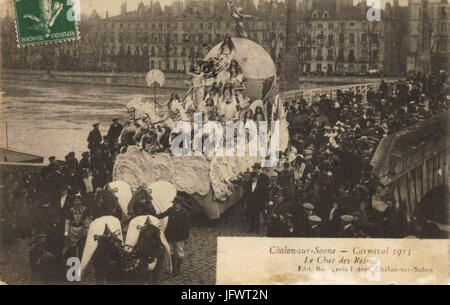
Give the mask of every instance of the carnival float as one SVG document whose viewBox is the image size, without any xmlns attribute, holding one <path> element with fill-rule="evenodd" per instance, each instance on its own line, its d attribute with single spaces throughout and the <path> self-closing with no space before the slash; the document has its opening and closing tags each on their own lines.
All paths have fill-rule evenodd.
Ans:
<svg viewBox="0 0 450 305">
<path fill-rule="evenodd" d="M 255 163 L 261 162 L 261 156 L 175 156 L 170 151 L 152 150 L 141 137 L 142 130 L 155 130 L 158 138 L 167 130 L 171 129 L 176 121 L 186 121 L 193 125 L 193 113 L 207 113 L 204 97 L 218 93 L 212 103 L 214 115 L 206 119 L 215 119 L 219 122 L 245 120 L 244 116 L 249 111 L 260 114 L 262 120 L 279 121 L 279 151 L 287 149 L 288 133 L 284 110 L 281 100 L 277 94 L 277 77 L 275 65 L 271 57 L 262 46 L 245 38 L 228 38 L 213 47 L 201 62 L 194 63 L 194 68 L 188 73 L 192 78 L 191 86 L 184 98 L 173 98 L 169 101 L 158 101 L 155 96 L 132 100 L 126 106 L 131 119 L 126 124 L 121 138 L 123 142 L 130 137 L 137 137 L 139 141 L 127 146 L 126 151 L 117 156 L 113 172 L 113 180 L 127 182 L 133 191 L 143 185 L 147 185 L 162 180 L 173 183 L 178 191 L 191 198 L 205 213 L 208 218 L 217 219 L 231 206 L 243 196 L 242 187 L 235 183 L 246 173 L 250 172 Z M 164 75 L 159 70 L 151 70 L 147 76 L 147 84 L 155 89 L 163 85 Z M 231 88 L 228 102 L 225 97 L 227 88 Z M 233 110 L 227 112 L 227 108 Z"/>
</svg>

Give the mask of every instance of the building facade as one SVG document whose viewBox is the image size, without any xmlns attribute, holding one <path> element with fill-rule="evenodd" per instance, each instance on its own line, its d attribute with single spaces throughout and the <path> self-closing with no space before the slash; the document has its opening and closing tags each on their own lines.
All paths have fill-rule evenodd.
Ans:
<svg viewBox="0 0 450 305">
<path fill-rule="evenodd" d="M 14 24 L 9 16 L 1 21 L 2 33 L 2 60 L 4 66 L 42 69 L 42 62 L 54 62 L 48 69 L 64 70 L 145 72 L 155 67 L 166 72 L 186 72 L 194 60 L 201 60 L 213 46 L 219 43 L 227 36 L 234 36 L 234 21 L 230 15 L 226 0 L 186 0 L 176 1 L 172 5 L 163 7 L 156 1 L 148 5 L 141 3 L 135 11 L 129 12 L 124 4 L 119 15 L 101 17 L 94 10 L 89 17 L 83 17 L 80 23 L 81 40 L 52 46 L 45 46 L 45 53 L 40 47 L 16 49 L 14 33 Z M 350 0 L 297 0 L 297 44 L 299 73 L 352 74 L 366 73 L 370 70 L 379 70 L 387 74 L 397 74 L 406 71 L 407 49 L 411 48 L 406 39 L 416 39 L 414 35 L 407 35 L 408 8 L 399 6 L 397 1 L 385 7 L 380 22 L 369 22 L 366 16 L 368 8 L 364 1 L 356 5 Z M 279 68 L 284 56 L 287 30 L 286 25 L 286 7 L 284 2 L 260 0 L 256 6 L 253 0 L 238 0 L 237 5 L 242 7 L 245 14 L 253 15 L 252 19 L 246 19 L 244 25 L 249 38 L 261 45 L 269 52 Z M 442 42 L 438 42 L 435 48 L 442 49 Z"/>
<path fill-rule="evenodd" d="M 367 16 L 368 7 L 364 0 L 355 6 L 351 1 L 341 1 L 319 0 L 307 5 L 308 9 L 303 22 L 298 30 L 299 34 L 299 55 L 303 63 L 303 71 L 307 73 L 311 72 L 324 73 L 340 73 L 353 74 L 366 73 L 370 70 L 377 70 L 389 74 L 397 74 L 402 72 L 403 66 L 400 62 L 403 45 L 401 41 L 401 32 L 406 30 L 401 24 L 402 8 L 398 6 L 398 2 L 392 6 L 388 4 L 382 12 L 381 21 L 368 21 Z"/>
<path fill-rule="evenodd" d="M 450 23 L 449 0 L 409 0 L 408 13 L 409 32 L 407 64 L 407 69 L 410 70 L 422 71 L 426 73 L 432 70 L 447 70 L 449 65 L 450 49 L 449 31 Z"/>
</svg>

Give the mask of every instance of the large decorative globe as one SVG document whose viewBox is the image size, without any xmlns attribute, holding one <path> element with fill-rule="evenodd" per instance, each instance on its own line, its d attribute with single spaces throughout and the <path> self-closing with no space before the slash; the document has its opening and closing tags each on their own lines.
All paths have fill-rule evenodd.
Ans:
<svg viewBox="0 0 450 305">
<path fill-rule="evenodd" d="M 267 98 L 267 95 L 276 79 L 276 67 L 269 53 L 260 45 L 250 40 L 242 38 L 231 38 L 232 41 L 235 47 L 235 53 L 234 58 L 238 63 L 245 77 L 246 81 L 245 80 L 246 93 L 252 100 L 263 99 Z M 221 42 L 212 48 L 206 56 L 204 61 L 207 61 L 217 56 L 220 52 Z"/>
</svg>

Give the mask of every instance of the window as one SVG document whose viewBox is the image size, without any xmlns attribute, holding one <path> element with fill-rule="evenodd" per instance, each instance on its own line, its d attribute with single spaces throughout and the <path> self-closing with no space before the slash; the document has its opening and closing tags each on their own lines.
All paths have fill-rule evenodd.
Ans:
<svg viewBox="0 0 450 305">
<path fill-rule="evenodd" d="M 318 63 L 317 65 L 316 63 L 316 70 L 317 72 L 321 72 L 322 70 L 322 64 Z"/>
<path fill-rule="evenodd" d="M 316 40 L 317 38 L 317 44 L 319 45 L 323 45 L 324 41 L 324 36 L 322 31 L 321 33 L 317 35 Z"/>
<path fill-rule="evenodd" d="M 355 51 L 354 49 L 350 49 L 349 52 L 349 61 L 355 61 Z"/>
<path fill-rule="evenodd" d="M 342 48 L 339 49 L 338 59 L 339 61 L 343 61 L 344 59 L 344 49 Z"/>
<path fill-rule="evenodd" d="M 367 33 L 363 33 L 361 39 L 362 42 L 367 42 Z"/>
<path fill-rule="evenodd" d="M 438 50 L 440 51 L 444 51 L 444 53 L 447 49 L 447 40 L 443 39 L 439 39 L 441 40 L 438 40 Z"/>
<path fill-rule="evenodd" d="M 327 55 L 327 59 L 328 61 L 332 61 L 334 60 L 333 51 L 332 49 L 328 49 Z"/>
<path fill-rule="evenodd" d="M 355 37 L 354 33 L 350 33 L 349 38 L 349 40 L 350 44 L 354 44 L 355 42 Z"/>
<path fill-rule="evenodd" d="M 317 51 L 316 60 L 319 61 L 323 60 L 322 53 L 322 48 L 318 48 Z"/>
<path fill-rule="evenodd" d="M 379 43 L 378 42 L 378 33 L 371 33 L 371 42 L 375 44 Z"/>
<path fill-rule="evenodd" d="M 329 29 L 332 30 L 334 26 L 334 24 L 333 23 L 329 23 L 328 26 Z"/>
<path fill-rule="evenodd" d="M 344 43 L 345 41 L 345 34 L 344 33 L 340 33 L 339 36 L 339 43 Z"/>
<path fill-rule="evenodd" d="M 311 64 L 309 63 L 307 63 L 305 68 L 305 72 L 311 72 Z"/>
<path fill-rule="evenodd" d="M 330 46 L 334 45 L 334 37 L 331 33 L 328 37 L 328 43 Z"/>
<path fill-rule="evenodd" d="M 378 58 L 378 50 L 374 50 L 372 53 L 372 58 L 375 60 L 379 59 Z"/>
</svg>

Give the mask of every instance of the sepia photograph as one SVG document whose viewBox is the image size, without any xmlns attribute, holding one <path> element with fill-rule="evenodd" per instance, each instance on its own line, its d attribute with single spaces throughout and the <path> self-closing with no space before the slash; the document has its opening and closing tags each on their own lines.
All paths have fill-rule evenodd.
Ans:
<svg viewBox="0 0 450 305">
<path fill-rule="evenodd" d="M 0 283 L 7 285 L 91 285 L 340 284 L 448 284 L 450 218 L 449 213 L 449 114 L 450 2 L 446 0 L 0 0 Z M 204 293 L 205 299 L 250 299 L 254 294 L 230 291 L 222 295 Z M 180 300 L 197 300 L 203 293 L 189 289 L 180 296 Z M 267 291 L 255 291 L 254 299 L 267 299 Z"/>
</svg>

